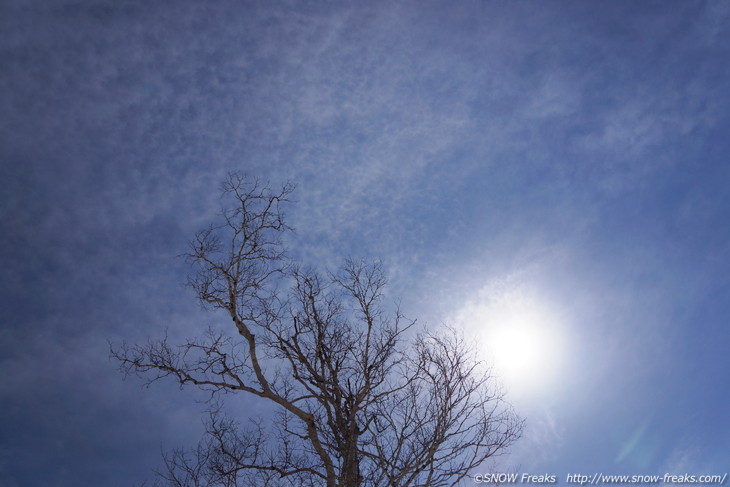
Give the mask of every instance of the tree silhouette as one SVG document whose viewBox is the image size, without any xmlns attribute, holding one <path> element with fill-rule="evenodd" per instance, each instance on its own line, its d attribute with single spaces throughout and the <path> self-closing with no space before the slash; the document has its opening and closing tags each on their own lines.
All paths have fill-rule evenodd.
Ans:
<svg viewBox="0 0 730 487">
<path fill-rule="evenodd" d="M 231 173 L 224 184 L 224 193 L 235 205 L 223 211 L 221 222 L 196 233 L 185 256 L 194 267 L 189 282 L 203 305 L 232 319 L 231 333 L 209 330 L 205 336 L 174 347 L 166 338 L 135 346 L 124 345 L 111 351 L 125 374 L 141 374 L 151 382 L 168 376 L 211 392 L 211 410 L 203 440 L 192 450 L 179 449 L 167 454 L 156 484 L 172 486 L 263 486 L 390 487 L 455 485 L 487 459 L 502 452 L 521 435 L 523 424 L 506 403 L 490 372 L 478 361 L 457 331 L 446 327 L 432 332 L 414 330 L 415 321 L 405 319 L 396 305 L 386 306 L 382 295 L 387 282 L 380 264 L 348 260 L 337 273 L 324 274 L 302 268 L 289 260 L 282 245 L 282 235 L 289 231 L 283 211 L 293 189 L 289 184 L 276 191 L 254 179 Z M 275 406 L 269 418 L 250 422 L 245 428 L 224 413 L 218 398 L 223 392 L 247 394 Z"/>
</svg>

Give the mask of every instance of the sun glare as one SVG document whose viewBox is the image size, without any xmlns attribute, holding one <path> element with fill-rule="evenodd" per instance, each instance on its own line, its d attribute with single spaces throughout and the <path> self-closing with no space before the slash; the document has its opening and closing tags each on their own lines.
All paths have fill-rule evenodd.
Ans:
<svg viewBox="0 0 730 487">
<path fill-rule="evenodd" d="M 561 324 L 555 312 L 534 296 L 527 294 L 523 289 L 491 293 L 474 303 L 465 306 L 460 312 L 457 321 L 464 325 L 465 332 L 477 339 L 485 360 L 493 365 L 494 372 L 505 386 L 510 397 L 521 397 L 539 395 L 555 385 L 564 357 L 564 340 Z"/>
</svg>

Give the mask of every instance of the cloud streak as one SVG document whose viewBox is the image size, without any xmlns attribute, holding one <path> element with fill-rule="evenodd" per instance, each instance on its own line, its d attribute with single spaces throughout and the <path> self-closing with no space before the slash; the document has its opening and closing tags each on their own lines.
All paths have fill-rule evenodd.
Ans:
<svg viewBox="0 0 730 487">
<path fill-rule="evenodd" d="M 10 2 L 1 5 L 0 144 L 2 285 L 2 407 L 28 429 L 4 425 L 2 449 L 15 461 L 4 464 L 0 480 L 10 485 L 92 485 L 145 477 L 160 447 L 196 441 L 196 412 L 184 409 L 174 387 L 145 391 L 122 381 L 106 358 L 106 338 L 139 341 L 165 332 L 190 336 L 217 319 L 202 313 L 182 286 L 187 268 L 179 258 L 187 239 L 219 211 L 218 185 L 227 171 L 235 168 L 277 183 L 292 179 L 298 186 L 289 220 L 298 230 L 289 242 L 295 255 L 311 265 L 334 266 L 345 256 L 383 258 L 389 266 L 394 291 L 411 313 L 432 324 L 453 315 L 491 279 L 518 274 L 566 313 L 576 339 L 603 345 L 596 354 L 578 353 L 574 395 L 535 415 L 534 449 L 559 443 L 567 459 L 579 457 L 588 435 L 607 433 L 599 425 L 582 435 L 576 426 L 604 416 L 631 425 L 648 409 L 660 409 L 641 390 L 669 399 L 678 387 L 661 378 L 662 366 L 700 395 L 727 376 L 721 360 L 728 269 L 726 171 L 727 80 L 728 10 L 720 1 L 661 9 L 621 1 L 599 6 L 578 3 L 386 2 L 314 4 L 295 2 L 178 2 L 175 7 L 150 2 Z M 712 435 L 730 420 L 716 407 L 725 397 L 717 392 L 712 403 L 686 399 L 681 407 L 705 412 L 715 420 L 689 420 L 719 452 L 728 442 Z M 34 464 L 35 437 L 47 439 L 48 468 L 37 474 Z M 593 396 L 609 401 L 618 394 L 634 394 L 625 409 L 589 403 Z M 570 468 L 559 458 L 550 455 L 537 462 L 547 468 Z M 651 424 L 668 426 L 680 412 L 669 411 Z M 590 416 L 584 421 L 568 416 L 572 406 Z M 599 455 L 612 461 L 616 452 L 605 446 Z"/>
</svg>

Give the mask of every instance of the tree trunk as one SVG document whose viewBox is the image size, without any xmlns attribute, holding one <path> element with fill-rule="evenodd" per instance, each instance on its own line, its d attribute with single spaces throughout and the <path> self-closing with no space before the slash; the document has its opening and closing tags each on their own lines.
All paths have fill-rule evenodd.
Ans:
<svg viewBox="0 0 730 487">
<path fill-rule="evenodd" d="M 358 452 L 358 434 L 350 426 L 346 440 L 346 446 L 343 457 L 342 469 L 340 475 L 339 487 L 360 487 L 362 480 L 360 470 L 360 460 Z"/>
</svg>

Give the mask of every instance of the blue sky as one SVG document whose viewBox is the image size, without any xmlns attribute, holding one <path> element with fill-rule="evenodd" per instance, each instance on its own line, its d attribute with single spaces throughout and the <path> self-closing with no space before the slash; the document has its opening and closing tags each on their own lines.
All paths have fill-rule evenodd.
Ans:
<svg viewBox="0 0 730 487">
<path fill-rule="evenodd" d="M 346 2 L 38 1 L 7 0 L 0 5 L 0 256 L 0 317 L 0 484 L 9 486 L 126 486 L 146 479 L 160 463 L 159 451 L 196 443 L 202 431 L 200 395 L 165 382 L 145 390 L 137 379 L 124 381 L 109 358 L 107 340 L 141 342 L 169 331 L 171 337 L 195 336 L 217 318 L 200 310 L 184 283 L 187 266 L 178 258 L 192 233 L 212 219 L 220 207 L 218 187 L 228 170 L 241 170 L 274 182 L 295 181 L 297 204 L 288 211 L 296 233 L 288 242 L 297 259 L 334 268 L 347 256 L 382 259 L 404 312 L 426 324 L 453 323 L 489 341 L 491 330 L 516 322 L 545 337 L 536 370 L 510 376 L 513 403 L 529 422 L 524 437 L 494 469 L 558 475 L 562 484 L 567 473 L 722 474 L 730 469 L 729 361 L 730 329 L 730 175 L 728 131 L 730 124 L 730 4 L 725 2 L 437 1 Z"/>
</svg>

